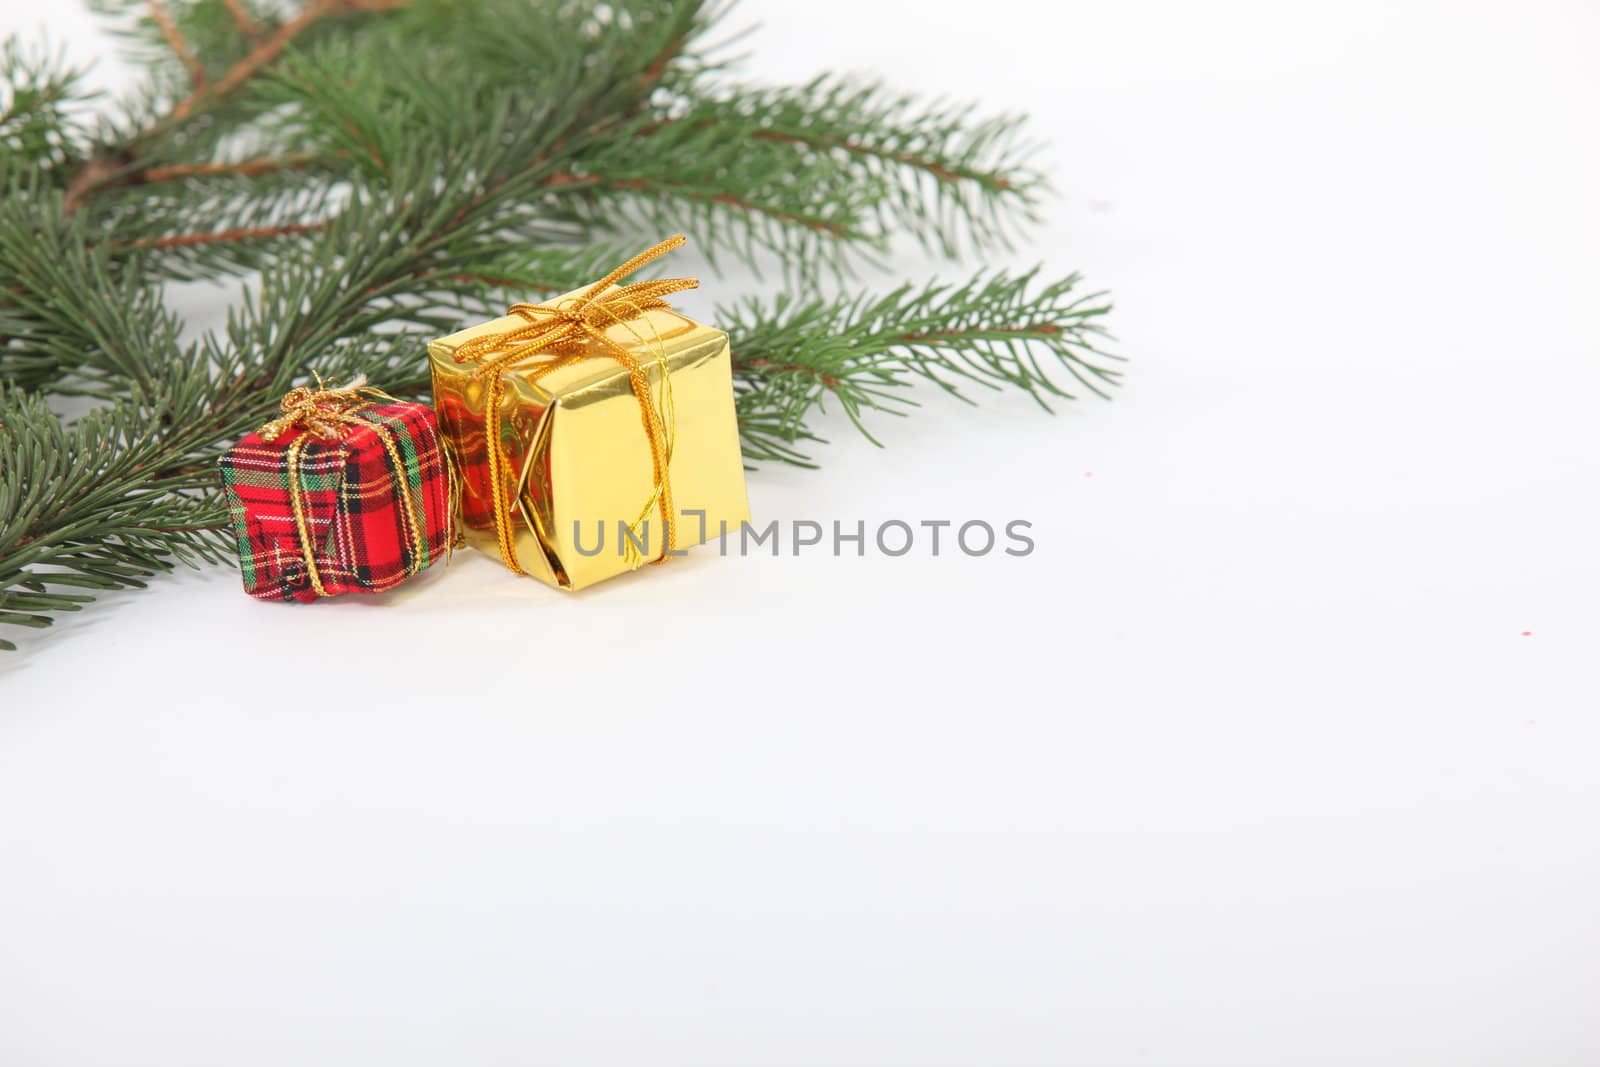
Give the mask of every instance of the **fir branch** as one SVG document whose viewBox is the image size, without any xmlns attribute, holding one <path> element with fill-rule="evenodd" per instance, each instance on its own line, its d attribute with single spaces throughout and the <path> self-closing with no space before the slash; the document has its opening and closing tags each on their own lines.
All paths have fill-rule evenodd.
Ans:
<svg viewBox="0 0 1600 1067">
<path fill-rule="evenodd" d="M 835 160 L 820 156 L 801 158 L 786 146 L 727 136 L 724 131 L 687 124 L 671 126 L 642 121 L 633 127 L 634 137 L 620 136 L 578 155 L 574 165 L 579 176 L 596 186 L 588 221 L 592 226 L 617 217 L 636 219 L 645 230 L 685 229 L 716 263 L 719 254 L 734 253 L 759 271 L 762 251 L 778 254 L 793 278 L 810 282 L 823 267 L 843 267 L 845 249 L 869 256 L 884 251 L 884 236 L 871 222 L 883 190 L 875 180 L 860 180 Z"/>
<path fill-rule="evenodd" d="M 734 338 L 735 382 L 746 458 L 806 462 L 799 443 L 820 440 L 809 428 L 809 416 L 834 400 L 859 430 L 875 441 L 864 420 L 869 412 L 900 414 L 917 403 L 907 388 L 918 380 L 930 382 L 966 402 L 969 387 L 1022 389 L 1048 411 L 1052 399 L 1074 400 L 1078 394 L 1058 381 L 1064 374 L 1081 390 L 1106 399 L 1120 378 L 1119 358 L 1100 347 L 1106 335 L 1100 321 L 1111 309 L 1103 293 L 1078 294 L 1078 276 L 1040 285 L 1037 270 L 1020 275 L 981 273 L 962 285 L 905 286 L 879 298 L 858 297 L 835 301 L 781 297 L 771 304 L 755 299 L 718 310 L 718 320 Z"/>
<path fill-rule="evenodd" d="M 689 100 L 680 112 L 663 119 L 651 132 L 684 127 L 714 130 L 724 138 L 754 140 L 792 146 L 801 160 L 829 157 L 883 186 L 884 232 L 907 227 L 926 244 L 954 257 L 968 244 L 975 253 L 1008 246 L 1016 227 L 1033 222 L 1038 201 L 1047 185 L 1029 163 L 1034 147 L 1019 139 L 1020 120 L 1010 116 L 977 118 L 971 106 L 925 105 L 909 96 L 888 93 L 881 85 L 825 76 L 797 88 L 729 87 Z"/>
<path fill-rule="evenodd" d="M 226 244 L 244 241 L 256 241 L 288 236 L 302 235 L 321 231 L 327 225 L 326 221 L 315 221 L 300 223 L 285 223 L 280 225 L 230 229 L 215 232 L 174 234 L 158 237 L 141 238 L 119 243 L 113 246 L 119 250 L 158 249 L 171 249 L 202 245 Z"/>
<path fill-rule="evenodd" d="M 205 70 L 161 0 L 145 0 L 150 17 L 157 26 L 163 37 L 189 73 L 191 82 L 196 91 L 203 89 L 207 81 Z"/>
<path fill-rule="evenodd" d="M 85 162 L 68 184 L 66 204 L 69 215 L 80 208 L 89 198 L 108 187 L 138 183 L 143 179 L 136 161 L 158 141 L 200 113 L 229 99 L 272 63 L 276 62 L 293 42 L 317 24 L 337 15 L 365 12 L 387 12 L 403 6 L 408 0 L 314 0 L 262 39 L 215 80 L 197 80 L 189 93 L 120 142 L 103 146 Z M 157 5 L 152 5 L 154 12 L 163 10 Z"/>
<path fill-rule="evenodd" d="M 830 78 L 792 89 L 730 90 L 702 37 L 726 10 L 687 0 L 310 0 L 287 12 L 247 0 L 93 0 L 132 19 L 145 47 L 163 49 L 151 86 L 91 138 L 74 116 L 84 94 L 66 69 L 0 61 L 6 84 L 45 90 L 0 97 L 0 378 L 14 385 L 0 400 L 0 624 L 39 625 L 97 590 L 131 586 L 178 561 L 218 557 L 223 517 L 212 471 L 221 448 L 270 416 L 279 395 L 314 371 L 333 381 L 362 373 L 401 396 L 426 395 L 425 340 L 501 311 L 508 300 L 577 289 L 658 233 L 687 228 L 706 254 L 779 255 L 797 281 L 878 251 L 906 231 L 946 251 L 995 246 L 1028 221 L 1042 185 L 1010 119 L 987 120 Z M 1118 373 L 1099 345 L 1103 298 L 1076 295 L 1076 278 L 1043 285 L 1034 276 L 982 275 L 962 286 L 907 287 L 883 297 L 833 301 L 790 294 L 728 308 L 718 321 L 733 333 L 740 430 L 749 458 L 808 464 L 816 413 L 835 403 L 865 432 L 872 413 L 904 413 L 920 380 L 963 396 L 975 385 L 1026 390 L 1043 404 L 1085 391 L 1106 394 Z M 188 343 L 160 288 L 167 278 L 255 278 L 223 329 Z M 64 425 L 30 389 L 94 397 L 106 406 L 80 422 Z M 175 38 L 211 78 L 199 85 Z M 419 62 L 418 40 L 438 59 Z M 391 19 L 352 17 L 394 9 Z"/>
<path fill-rule="evenodd" d="M 0 204 L 0 275 L 11 293 L 6 318 L 11 340 L 0 352 L 0 378 L 54 380 L 57 392 L 89 392 L 84 375 L 122 380 L 150 390 L 175 351 L 181 323 L 164 305 L 158 291 L 139 282 L 136 272 L 114 273 L 107 249 L 88 246 L 81 225 L 66 217 L 59 194 L 44 190 L 31 195 L 15 194 Z"/>
<path fill-rule="evenodd" d="M 139 173 L 138 182 L 154 183 L 224 177 L 255 177 L 305 169 L 333 163 L 336 159 L 309 153 L 299 153 L 273 157 L 261 157 L 243 160 L 180 164 L 146 167 Z"/>
<path fill-rule="evenodd" d="M 581 248 L 531 248 L 514 250 L 495 260 L 485 260 L 478 270 L 451 274 L 450 281 L 472 288 L 462 294 L 464 300 L 494 316 L 504 314 L 504 305 L 530 293 L 548 297 L 580 289 L 606 273 L 638 250 L 618 245 L 597 244 Z M 510 301 L 498 294 L 505 289 L 513 296 Z"/>
<path fill-rule="evenodd" d="M 650 177 L 638 177 L 609 180 L 600 179 L 596 184 L 612 189 L 683 200 L 698 204 L 721 205 L 732 209 L 737 214 L 767 219 L 785 226 L 802 227 L 831 238 L 866 241 L 870 239 L 868 234 L 846 222 L 825 217 L 821 212 L 803 207 L 786 209 L 773 202 L 731 192 L 714 192 L 699 184 L 662 180 Z"/>
<path fill-rule="evenodd" d="M 407 0 L 314 0 L 297 14 L 256 45 L 244 58 L 230 68 L 213 84 L 200 86 L 174 106 L 166 117 L 135 138 L 136 144 L 167 128 L 180 124 L 204 107 L 225 99 L 280 57 L 293 41 L 315 24 L 334 15 L 355 12 L 379 12 L 393 10 L 403 5 Z"/>
</svg>

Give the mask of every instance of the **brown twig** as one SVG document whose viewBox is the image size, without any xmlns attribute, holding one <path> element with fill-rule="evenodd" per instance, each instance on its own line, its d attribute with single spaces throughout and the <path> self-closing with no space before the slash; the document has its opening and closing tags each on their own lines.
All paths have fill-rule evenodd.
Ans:
<svg viewBox="0 0 1600 1067">
<path fill-rule="evenodd" d="M 1023 334 L 1045 336 L 1056 336 L 1062 334 L 1062 328 L 1054 324 L 1045 323 L 1031 326 L 989 327 L 981 330 L 963 329 L 905 334 L 893 339 L 898 343 L 912 344 L 933 342 L 980 333 Z"/>
<path fill-rule="evenodd" d="M 1002 192 L 1012 191 L 1016 186 L 1012 181 L 998 174 L 969 168 L 953 168 L 934 160 L 908 152 L 885 149 L 844 138 L 829 137 L 759 128 L 749 134 L 754 139 L 777 143 L 796 144 L 819 150 L 837 149 L 857 156 L 882 159 L 923 171 L 939 181 L 948 184 L 957 184 L 962 181 L 973 181 Z M 642 127 L 639 132 L 641 136 L 648 136 L 684 120 L 667 119 Z M 708 121 L 696 125 L 709 127 L 713 124 Z"/>
<path fill-rule="evenodd" d="M 267 239 L 320 232 L 328 226 L 330 220 L 319 220 L 307 223 L 288 223 L 270 226 L 232 229 L 223 231 L 177 234 L 114 243 L 112 247 L 118 250 L 166 249 Z M 556 287 L 528 282 L 523 279 L 499 277 L 493 275 L 460 273 L 450 276 L 451 280 L 466 282 L 476 281 L 499 288 L 531 288 L 549 292 L 560 292 Z M 546 181 L 545 185 L 560 186 L 588 181 L 559 172 Z M 449 234 L 461 221 L 462 211 L 434 235 L 435 241 Z M 411 275 L 416 278 L 428 272 L 420 268 Z"/>
<path fill-rule="evenodd" d="M 239 32 L 249 41 L 254 44 L 260 41 L 264 31 L 244 5 L 241 0 L 223 0 L 223 4 L 228 10 Z"/>
<path fill-rule="evenodd" d="M 316 232 L 326 227 L 327 221 L 317 221 L 309 223 L 294 223 L 263 227 L 245 228 L 214 232 L 181 234 L 119 242 L 112 246 L 118 249 L 164 249 L 265 239 Z"/>
<path fill-rule="evenodd" d="M 845 224 L 785 211 L 728 193 L 707 193 L 695 188 L 642 178 L 618 180 L 604 183 L 613 188 L 645 192 L 661 192 L 688 199 L 727 205 L 752 214 L 760 214 L 784 223 L 801 226 L 839 238 L 860 236 Z"/>
<path fill-rule="evenodd" d="M 311 153 L 273 157 L 264 157 L 242 161 L 183 164 L 146 168 L 137 173 L 136 180 L 130 180 L 128 184 L 154 183 L 199 177 L 230 176 L 251 177 L 291 170 L 303 169 L 314 165 L 326 157 Z M 338 152 L 334 158 L 344 154 Z"/>
<path fill-rule="evenodd" d="M 264 67 L 277 59 L 287 46 L 314 24 L 332 15 L 353 11 L 375 13 L 391 11 L 406 6 L 411 0 L 315 0 L 292 19 L 282 25 L 229 70 L 209 91 L 193 93 L 175 106 L 165 122 L 156 124 L 152 128 L 179 123 L 189 117 L 201 104 L 209 99 L 225 97 L 235 91 Z"/>
<path fill-rule="evenodd" d="M 741 358 L 736 355 L 733 360 L 735 368 L 748 368 L 760 371 L 784 373 L 795 373 L 818 381 L 830 390 L 837 390 L 840 384 L 839 378 L 821 372 L 814 368 L 799 364 L 777 361 L 764 357 Z"/>
<path fill-rule="evenodd" d="M 251 51 L 214 82 L 197 86 L 168 112 L 131 137 L 125 145 L 110 149 L 90 159 L 69 184 L 65 196 L 65 209 L 69 214 L 81 207 L 89 196 L 103 188 L 121 184 L 136 184 L 137 175 L 123 175 L 122 171 L 151 140 L 187 120 L 203 108 L 230 96 L 268 65 L 277 60 L 291 43 L 314 24 L 333 15 L 352 11 L 377 12 L 393 10 L 406 5 L 410 0 L 315 0 L 254 46 Z"/>
<path fill-rule="evenodd" d="M 843 138 L 823 137 L 771 130 L 760 130 L 753 134 L 753 138 L 775 142 L 799 144 L 819 150 L 838 149 L 859 156 L 882 159 L 923 171 L 938 180 L 947 184 L 956 184 L 962 181 L 973 181 L 1000 191 L 1011 191 L 1015 186 L 1009 179 L 997 174 L 965 168 L 953 168 L 931 159 L 907 152 L 884 149 Z"/>
<path fill-rule="evenodd" d="M 151 18 L 167 42 L 189 73 L 192 85 L 197 90 L 203 88 L 207 82 L 203 66 L 184 38 L 178 26 L 160 0 L 147 0 L 147 7 Z"/>
<path fill-rule="evenodd" d="M 264 67 L 274 61 L 292 41 L 312 25 L 345 5 L 343 0 L 316 0 L 279 28 L 230 69 L 211 87 L 193 92 L 178 103 L 164 119 L 156 123 L 136 140 L 143 140 L 152 133 L 181 123 L 193 114 L 203 103 L 230 95 Z"/>
<path fill-rule="evenodd" d="M 637 114 L 647 107 L 655 89 L 659 86 L 671 64 L 680 55 L 690 36 L 689 31 L 674 37 L 654 56 L 641 73 L 637 80 L 636 89 L 639 97 L 633 112 Z"/>
<path fill-rule="evenodd" d="M 68 184 L 64 199 L 64 212 L 69 215 L 79 208 L 91 192 L 112 183 L 115 178 L 130 161 L 130 153 L 124 148 L 110 148 L 89 159 Z"/>
</svg>

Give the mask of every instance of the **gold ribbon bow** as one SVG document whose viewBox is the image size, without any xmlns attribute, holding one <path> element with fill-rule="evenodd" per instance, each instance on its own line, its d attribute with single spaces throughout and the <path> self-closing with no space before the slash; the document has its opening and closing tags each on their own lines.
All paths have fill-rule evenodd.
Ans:
<svg viewBox="0 0 1600 1067">
<path fill-rule="evenodd" d="M 656 403 L 647 366 L 630 350 L 607 337 L 606 329 L 672 306 L 664 297 L 699 286 L 696 278 L 678 278 L 640 282 L 611 288 L 644 265 L 686 244 L 686 238 L 680 233 L 631 258 L 577 295 L 554 306 L 526 303 L 513 304 L 507 311 L 527 322 L 510 330 L 467 340 L 453 354 L 457 363 L 477 363 L 472 377 L 490 381 L 486 401 L 486 433 L 496 532 L 503 561 L 514 573 L 525 573 L 516 561 L 505 484 L 505 458 L 500 447 L 500 405 L 503 389 L 502 369 L 535 356 L 549 360 L 535 372 L 535 379 L 588 358 L 613 358 L 627 370 L 652 454 L 653 489 L 638 522 L 658 507 L 664 526 L 664 551 L 658 562 L 667 560 L 675 547 L 669 468 L 672 447 L 670 396 L 663 346 L 657 343 L 657 359 L 669 412 L 665 418 Z M 596 343 L 600 351 L 586 350 L 585 339 Z"/>
<path fill-rule="evenodd" d="M 265 425 L 256 432 L 263 441 L 272 442 L 292 428 L 298 427 L 319 438 L 330 439 L 341 437 L 346 426 L 353 424 L 368 425 L 368 421 L 358 417 L 357 413 L 379 401 L 394 402 L 393 398 L 379 390 L 366 386 L 363 378 L 358 378 L 345 387 L 327 388 L 319 379 L 317 387 L 303 386 L 292 389 L 280 401 L 281 416 Z"/>
<path fill-rule="evenodd" d="M 305 445 L 313 439 L 332 440 L 341 439 L 350 425 L 370 426 L 383 443 L 392 463 L 392 476 L 402 501 L 401 523 L 414 548 L 407 575 L 419 570 L 426 555 L 424 525 L 413 500 L 404 462 L 390 428 L 361 415 L 378 402 L 399 402 L 382 391 L 366 385 L 362 377 L 341 388 L 325 387 L 319 377 L 317 387 L 301 386 L 293 389 L 280 400 L 281 416 L 261 427 L 256 433 L 264 442 L 273 442 L 290 430 L 298 427 L 307 431 L 290 443 L 286 458 L 291 504 L 310 585 L 319 597 L 328 597 L 316 561 L 315 545 L 310 533 L 299 466 Z"/>
</svg>

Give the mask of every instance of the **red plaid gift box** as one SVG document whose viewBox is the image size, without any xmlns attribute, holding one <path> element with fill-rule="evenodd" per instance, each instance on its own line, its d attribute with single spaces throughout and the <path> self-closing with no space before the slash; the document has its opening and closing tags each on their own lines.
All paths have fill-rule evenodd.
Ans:
<svg viewBox="0 0 1600 1067">
<path fill-rule="evenodd" d="M 376 593 L 390 589 L 448 554 L 452 538 L 450 477 L 433 412 L 427 406 L 399 402 L 374 390 L 354 387 L 342 389 L 297 389 L 283 399 L 283 417 L 240 441 L 220 461 L 222 480 L 235 530 L 244 586 L 249 595 L 263 599 L 308 601 L 349 592 Z"/>
</svg>

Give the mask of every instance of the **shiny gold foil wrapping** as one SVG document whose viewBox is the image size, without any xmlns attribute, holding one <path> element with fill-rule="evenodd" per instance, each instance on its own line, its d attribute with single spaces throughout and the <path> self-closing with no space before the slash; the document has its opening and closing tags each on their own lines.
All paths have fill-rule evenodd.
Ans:
<svg viewBox="0 0 1600 1067">
<path fill-rule="evenodd" d="M 535 355 L 503 368 L 499 425 L 515 558 L 523 570 L 558 588 L 578 590 L 663 556 L 666 538 L 654 501 L 655 487 L 650 446 L 627 370 L 592 338 L 564 345 L 563 355 L 579 344 L 594 355 L 536 377 L 545 359 Z M 737 529 L 749 516 L 732 386 L 730 348 L 727 334 L 671 311 L 651 310 L 606 330 L 607 339 L 633 352 L 648 369 L 654 395 L 661 397 L 663 365 L 670 380 L 670 465 L 675 545 L 680 550 Z M 476 365 L 456 362 L 453 354 L 465 341 L 523 326 L 527 320 L 507 315 L 429 343 L 435 406 L 445 440 L 454 453 L 461 481 L 461 523 L 467 543 L 499 558 L 484 413 L 490 382 L 472 377 Z M 627 529 L 646 551 L 628 551 Z M 548 303 L 552 307 L 579 296 L 573 292 Z"/>
</svg>

